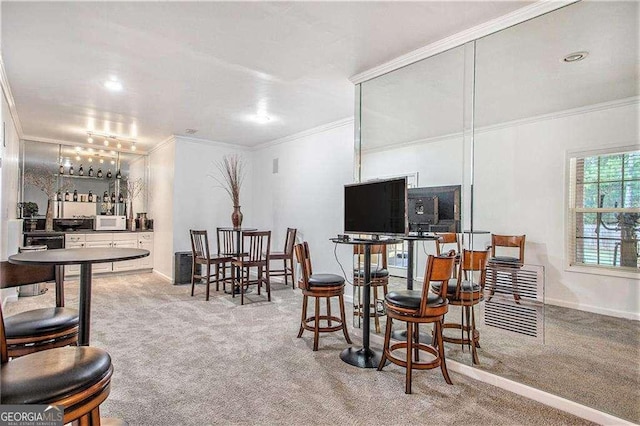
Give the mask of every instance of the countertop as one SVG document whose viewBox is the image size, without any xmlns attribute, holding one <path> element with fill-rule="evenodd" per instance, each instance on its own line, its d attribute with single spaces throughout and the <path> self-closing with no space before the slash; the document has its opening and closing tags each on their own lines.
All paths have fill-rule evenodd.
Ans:
<svg viewBox="0 0 640 426">
<path fill-rule="evenodd" d="M 23 232 L 23 234 L 29 236 L 33 236 L 49 234 L 77 234 L 100 233 L 120 233 L 143 232 L 153 232 L 153 230 L 138 230 L 134 231 L 124 230 L 102 230 L 82 229 L 71 231 L 46 231 L 42 230 L 30 231 Z"/>
</svg>

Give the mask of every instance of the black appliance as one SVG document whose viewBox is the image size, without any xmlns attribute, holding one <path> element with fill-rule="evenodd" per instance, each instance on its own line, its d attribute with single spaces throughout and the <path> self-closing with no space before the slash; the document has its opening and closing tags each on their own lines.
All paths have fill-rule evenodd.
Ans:
<svg viewBox="0 0 640 426">
<path fill-rule="evenodd" d="M 64 233 L 56 232 L 35 232 L 31 233 L 26 233 L 24 236 L 24 246 L 34 246 L 43 245 L 47 246 L 47 250 L 55 249 L 59 249 L 64 248 L 65 240 Z"/>
<path fill-rule="evenodd" d="M 187 284 L 191 283 L 192 264 L 193 258 L 191 251 L 186 251 L 182 252 L 175 252 L 174 279 L 174 284 Z M 199 267 L 195 273 L 199 273 Z M 200 265 L 196 265 L 197 267 Z"/>
</svg>

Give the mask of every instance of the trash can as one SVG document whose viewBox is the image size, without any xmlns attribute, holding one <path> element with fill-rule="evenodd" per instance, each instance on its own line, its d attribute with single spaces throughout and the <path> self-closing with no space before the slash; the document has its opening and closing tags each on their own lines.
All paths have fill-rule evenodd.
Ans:
<svg viewBox="0 0 640 426">
<path fill-rule="evenodd" d="M 174 283 L 175 285 L 182 284 L 191 284 L 192 261 L 193 257 L 191 251 L 185 251 L 183 252 L 175 252 Z M 197 265 L 198 269 L 199 271 L 199 265 Z"/>
<path fill-rule="evenodd" d="M 46 283 L 35 283 L 37 284 L 32 284 L 20 286 L 18 291 L 19 297 L 26 297 L 35 296 L 43 294 L 47 291 Z M 47 245 L 31 245 L 29 246 L 19 247 L 18 251 L 20 253 L 32 251 L 38 251 L 47 250 Z"/>
</svg>

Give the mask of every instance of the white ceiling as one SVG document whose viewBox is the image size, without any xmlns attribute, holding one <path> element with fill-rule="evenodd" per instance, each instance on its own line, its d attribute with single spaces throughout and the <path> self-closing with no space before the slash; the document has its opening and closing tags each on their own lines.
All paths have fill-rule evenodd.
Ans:
<svg viewBox="0 0 640 426">
<path fill-rule="evenodd" d="M 354 108 L 354 89 L 348 78 L 391 59 L 527 5 L 524 1 L 415 2 L 20 2 L 2 1 L 2 52 L 5 68 L 25 137 L 82 143 L 86 140 L 86 131 L 91 128 L 126 137 L 137 136 L 141 149 L 146 150 L 173 134 L 184 135 L 187 128 L 198 129 L 194 137 L 247 146 L 253 146 L 351 116 Z M 102 83 L 115 75 L 125 87 L 121 93 L 106 92 Z M 261 125 L 247 119 L 261 110 L 273 117 L 271 122 Z"/>
</svg>

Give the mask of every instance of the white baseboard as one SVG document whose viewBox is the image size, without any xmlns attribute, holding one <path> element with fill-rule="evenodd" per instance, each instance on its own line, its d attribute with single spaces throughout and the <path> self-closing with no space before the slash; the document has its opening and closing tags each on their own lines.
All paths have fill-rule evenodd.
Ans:
<svg viewBox="0 0 640 426">
<path fill-rule="evenodd" d="M 569 302 L 564 300 L 559 299 L 545 298 L 545 304 L 547 304 L 589 312 L 604 315 L 627 319 L 638 321 L 640 321 L 640 313 L 629 312 L 605 308 L 573 302 Z"/>
<path fill-rule="evenodd" d="M 2 308 L 4 309 L 7 303 L 10 302 L 15 302 L 19 299 L 18 298 L 17 288 L 7 288 L 9 289 L 4 289 L 0 291 L 0 294 L 2 298 L 1 303 Z"/>
<path fill-rule="evenodd" d="M 174 284 L 174 279 L 160 272 L 155 269 L 153 269 L 152 272 L 168 282 L 172 284 Z"/>
<path fill-rule="evenodd" d="M 558 396 L 502 377 L 493 374 L 474 367 L 451 360 L 447 360 L 447 365 L 449 370 L 459 373 L 477 380 L 517 394 L 576 416 L 601 425 L 634 425 L 634 423 L 625 420 Z"/>
</svg>

